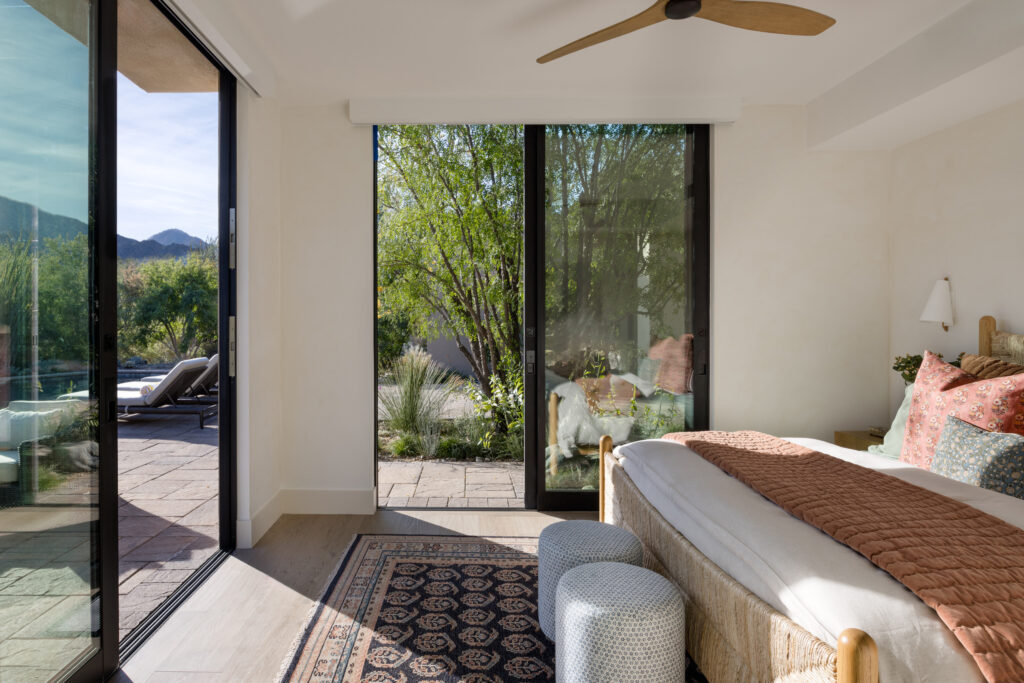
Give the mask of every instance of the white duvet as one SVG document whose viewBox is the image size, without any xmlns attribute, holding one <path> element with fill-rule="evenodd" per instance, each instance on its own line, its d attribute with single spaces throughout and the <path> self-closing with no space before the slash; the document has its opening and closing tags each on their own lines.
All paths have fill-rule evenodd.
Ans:
<svg viewBox="0 0 1024 683">
<path fill-rule="evenodd" d="M 627 474 L 663 516 L 712 561 L 771 606 L 829 644 L 835 644 L 839 633 L 848 627 L 860 628 L 873 636 L 879 648 L 880 681 L 970 682 L 983 680 L 971 657 L 931 610 L 899 582 L 844 545 L 794 517 L 677 442 L 659 439 L 632 443 L 615 449 Z M 880 471 L 961 501 L 1024 529 L 1024 501 L 958 482 L 896 461 L 812 439 L 792 438 L 791 442 Z"/>
</svg>

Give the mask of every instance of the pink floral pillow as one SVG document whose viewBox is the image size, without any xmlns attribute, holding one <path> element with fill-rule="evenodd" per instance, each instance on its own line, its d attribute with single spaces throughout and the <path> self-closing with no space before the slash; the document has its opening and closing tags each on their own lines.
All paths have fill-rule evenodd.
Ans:
<svg viewBox="0 0 1024 683">
<path fill-rule="evenodd" d="M 1024 435 L 1024 373 L 1001 378 L 980 380 L 960 369 L 946 363 L 927 350 L 916 379 L 900 460 L 925 469 L 929 468 L 947 416 L 952 416 L 988 431 L 1006 432 Z"/>
</svg>

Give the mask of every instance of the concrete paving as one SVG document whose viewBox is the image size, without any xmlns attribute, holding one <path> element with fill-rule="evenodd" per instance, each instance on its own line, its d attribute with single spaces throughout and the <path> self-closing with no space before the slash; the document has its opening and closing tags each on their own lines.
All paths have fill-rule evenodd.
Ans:
<svg viewBox="0 0 1024 683">
<path fill-rule="evenodd" d="M 522 462 L 501 462 L 379 461 L 378 466 L 378 505 L 383 508 L 427 507 L 434 508 L 523 508 L 525 486 L 524 467 Z"/>
</svg>

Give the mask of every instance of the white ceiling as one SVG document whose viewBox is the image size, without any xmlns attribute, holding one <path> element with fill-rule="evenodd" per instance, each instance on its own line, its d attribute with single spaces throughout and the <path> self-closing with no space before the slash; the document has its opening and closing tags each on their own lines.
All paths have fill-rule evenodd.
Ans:
<svg viewBox="0 0 1024 683">
<path fill-rule="evenodd" d="M 273 70 L 277 97 L 308 103 L 325 103 L 356 97 L 475 95 L 661 96 L 680 93 L 703 96 L 738 96 L 748 103 L 804 104 L 968 2 L 964 0 L 798 0 L 799 4 L 837 18 L 837 25 L 816 38 L 790 37 L 745 31 L 701 20 L 667 21 L 543 66 L 534 61 L 545 52 L 648 7 L 648 0 L 194 0 L 189 3 L 215 21 L 217 29 L 251 63 L 244 49 L 260 50 Z"/>
<path fill-rule="evenodd" d="M 989 10 L 989 14 L 1024 15 L 1023 0 L 794 0 L 801 5 L 837 18 L 837 24 L 819 37 L 790 37 L 741 30 L 697 19 L 664 22 L 541 66 L 534 59 L 547 51 L 647 8 L 650 0 L 240 0 L 172 0 L 258 91 L 292 103 L 325 104 L 376 98 L 475 98 L 479 99 L 650 98 L 726 99 L 745 104 L 810 104 L 825 94 L 837 102 L 836 89 L 889 54 L 969 6 Z"/>
</svg>

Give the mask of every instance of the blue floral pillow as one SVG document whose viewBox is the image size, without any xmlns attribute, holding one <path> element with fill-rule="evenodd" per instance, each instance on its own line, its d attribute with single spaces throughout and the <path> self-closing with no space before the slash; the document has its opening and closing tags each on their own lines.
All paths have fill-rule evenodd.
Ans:
<svg viewBox="0 0 1024 683">
<path fill-rule="evenodd" d="M 956 480 L 1024 499 L 1024 436 L 1008 433 L 990 432 L 951 416 L 947 416 L 930 469 L 934 472 Z"/>
</svg>

